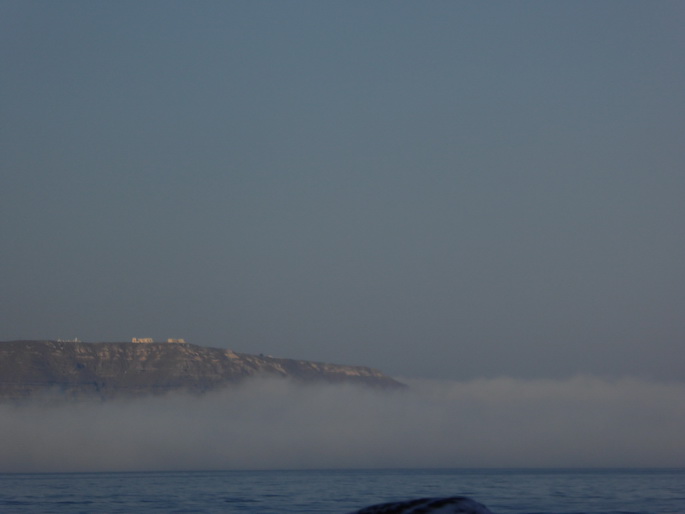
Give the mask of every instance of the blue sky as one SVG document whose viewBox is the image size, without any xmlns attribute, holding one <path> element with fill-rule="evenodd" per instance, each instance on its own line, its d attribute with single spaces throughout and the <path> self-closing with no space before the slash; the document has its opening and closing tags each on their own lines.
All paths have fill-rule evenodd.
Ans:
<svg viewBox="0 0 685 514">
<path fill-rule="evenodd" d="M 197 344 L 278 356 L 375 366 L 393 375 L 430 378 L 624 376 L 682 380 L 685 330 L 685 201 L 685 66 L 684 8 L 681 2 L 73 2 L 3 1 L 0 5 L 0 243 L 0 340 L 74 338 L 93 341 L 180 337 Z"/>
</svg>

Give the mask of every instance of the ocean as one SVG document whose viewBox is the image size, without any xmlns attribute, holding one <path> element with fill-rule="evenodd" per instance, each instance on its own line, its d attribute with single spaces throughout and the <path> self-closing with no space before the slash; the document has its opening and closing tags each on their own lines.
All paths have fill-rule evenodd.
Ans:
<svg viewBox="0 0 685 514">
<path fill-rule="evenodd" d="M 417 497 L 463 495 L 468 496 L 487 506 L 496 514 L 612 514 L 685 513 L 685 469 L 622 469 L 618 470 L 518 469 L 407 469 L 403 470 L 333 470 L 146 472 L 19 474 L 0 474 L 0 513 L 253 513 L 266 514 L 301 513 L 344 514 L 371 504 Z"/>
</svg>

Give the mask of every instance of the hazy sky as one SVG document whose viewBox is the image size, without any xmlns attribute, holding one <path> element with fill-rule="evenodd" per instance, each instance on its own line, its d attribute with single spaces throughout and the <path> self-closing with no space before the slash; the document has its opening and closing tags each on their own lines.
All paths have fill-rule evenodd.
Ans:
<svg viewBox="0 0 685 514">
<path fill-rule="evenodd" d="M 252 353 L 372 366 L 397 376 L 454 379 L 490 378 L 563 379 L 577 375 L 685 380 L 685 8 L 683 2 L 363 2 L 1 1 L 0 9 L 0 340 L 74 338 L 93 341 L 180 337 L 194 343 Z"/>
<path fill-rule="evenodd" d="M 133 401 L 92 402 L 20 407 L 0 404 L 0 472 L 175 470 L 207 469 L 474 467 L 681 467 L 685 459 L 685 383 L 663 384 L 637 380 L 608 381 L 589 378 L 561 380 L 490 379 L 466 382 L 414 380 L 409 391 L 391 392 L 340 386 L 309 387 L 289 385 L 279 381 L 255 381 L 238 388 L 196 398 L 179 395 Z"/>
</svg>

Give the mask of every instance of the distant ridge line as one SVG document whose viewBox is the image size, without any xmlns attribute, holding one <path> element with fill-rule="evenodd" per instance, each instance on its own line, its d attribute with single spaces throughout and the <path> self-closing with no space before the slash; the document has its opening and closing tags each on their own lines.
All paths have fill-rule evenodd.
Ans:
<svg viewBox="0 0 685 514">
<path fill-rule="evenodd" d="M 385 389 L 403 389 L 405 385 L 375 369 L 362 366 L 351 366 L 239 353 L 226 349 L 200 346 L 183 342 L 92 342 L 53 340 L 19 340 L 0 342 L 0 400 L 22 400 L 48 393 L 67 398 L 95 397 L 102 399 L 149 395 L 180 391 L 200 394 L 234 385 L 248 378 L 260 376 L 285 378 L 302 383 L 345 383 Z"/>
</svg>

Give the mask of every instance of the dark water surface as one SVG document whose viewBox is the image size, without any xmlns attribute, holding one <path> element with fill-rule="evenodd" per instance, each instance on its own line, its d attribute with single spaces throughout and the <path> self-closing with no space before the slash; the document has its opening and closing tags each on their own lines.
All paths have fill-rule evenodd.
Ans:
<svg viewBox="0 0 685 514">
<path fill-rule="evenodd" d="M 337 470 L 315 471 L 224 471 L 40 474 L 0 474 L 0 513 L 205 513 L 346 513 L 370 504 L 414 497 L 460 495 L 469 496 L 484 504 L 497 514 L 547 513 L 568 514 L 576 513 L 601 514 L 634 513 L 685 513 L 685 470 Z"/>
</svg>

